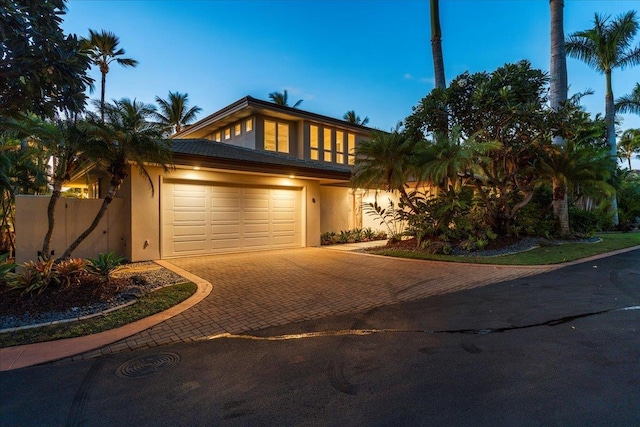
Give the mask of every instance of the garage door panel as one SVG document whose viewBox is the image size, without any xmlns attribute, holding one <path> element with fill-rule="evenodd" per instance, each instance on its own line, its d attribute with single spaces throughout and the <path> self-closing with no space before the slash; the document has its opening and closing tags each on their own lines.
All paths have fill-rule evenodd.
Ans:
<svg viewBox="0 0 640 427">
<path fill-rule="evenodd" d="M 280 223 L 273 223 L 272 226 L 272 231 L 275 233 L 283 233 L 285 232 L 290 233 L 294 233 L 295 231 L 295 223 L 293 222 L 284 222 Z"/>
<path fill-rule="evenodd" d="M 206 216 L 203 211 L 177 211 L 169 211 L 168 214 L 171 218 L 173 223 L 188 222 L 195 222 L 195 221 L 204 223 Z"/>
<path fill-rule="evenodd" d="M 219 209 L 223 210 L 227 209 L 231 210 L 232 209 L 236 211 L 240 208 L 241 204 L 241 198 L 228 198 L 216 197 L 212 199 L 212 204 L 215 209 Z"/>
<path fill-rule="evenodd" d="M 179 196 L 181 197 L 174 197 L 174 201 L 173 206 L 175 208 L 189 208 L 193 207 L 202 208 L 205 206 L 205 197 L 185 197 Z"/>
<path fill-rule="evenodd" d="M 217 253 L 276 248 L 295 247 L 301 246 L 302 219 L 300 209 L 301 190 L 259 188 L 176 183 L 169 182 L 163 185 L 163 256 L 183 256 L 195 254 Z"/>
<path fill-rule="evenodd" d="M 217 211 L 211 212 L 211 223 L 239 223 L 238 212 L 237 210 L 231 210 L 227 211 Z"/>
<path fill-rule="evenodd" d="M 290 212 L 284 211 L 280 211 L 282 212 L 272 212 L 272 217 L 273 221 L 289 221 L 293 222 L 294 220 L 295 212 L 291 211 Z"/>
<path fill-rule="evenodd" d="M 267 223 L 269 220 L 269 212 L 267 211 L 245 211 L 244 214 L 244 219 L 249 222 L 252 221 L 261 221 Z"/>
<path fill-rule="evenodd" d="M 240 240 L 236 237 L 237 238 L 221 239 L 213 240 L 211 247 L 212 251 L 216 252 L 229 251 L 234 251 L 240 244 Z"/>
<path fill-rule="evenodd" d="M 219 225 L 211 225 L 211 234 L 216 236 L 231 235 L 237 235 L 241 232 L 241 228 L 239 224 L 223 224 Z"/>
<path fill-rule="evenodd" d="M 205 226 L 203 225 L 191 226 L 179 225 L 174 227 L 174 231 L 173 233 L 174 237 L 189 236 L 203 236 L 205 233 Z"/>
<path fill-rule="evenodd" d="M 173 242 L 173 249 L 174 253 L 194 252 L 201 253 L 206 250 L 206 240 L 190 240 L 188 241 L 177 241 Z"/>
</svg>

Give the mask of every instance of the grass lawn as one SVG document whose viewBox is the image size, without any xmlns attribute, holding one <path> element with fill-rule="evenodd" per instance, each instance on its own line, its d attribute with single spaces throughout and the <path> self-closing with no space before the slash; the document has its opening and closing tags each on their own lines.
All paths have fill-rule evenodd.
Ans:
<svg viewBox="0 0 640 427">
<path fill-rule="evenodd" d="M 85 320 L 66 323 L 26 329 L 0 334 L 0 347 L 7 347 L 88 335 L 97 333 L 122 326 L 152 315 L 174 306 L 183 301 L 195 293 L 197 287 L 194 283 L 188 282 L 163 288 L 142 297 L 134 304 L 104 315 Z"/>
<path fill-rule="evenodd" d="M 537 265 L 554 264 L 566 262 L 629 247 L 640 245 L 640 233 L 610 233 L 596 234 L 603 240 L 596 243 L 572 243 L 559 245 L 538 247 L 529 251 L 514 254 L 492 257 L 483 257 L 440 255 L 430 254 L 414 251 L 394 249 L 382 249 L 369 252 L 374 254 L 381 255 L 416 259 L 485 264 L 508 265 Z"/>
</svg>

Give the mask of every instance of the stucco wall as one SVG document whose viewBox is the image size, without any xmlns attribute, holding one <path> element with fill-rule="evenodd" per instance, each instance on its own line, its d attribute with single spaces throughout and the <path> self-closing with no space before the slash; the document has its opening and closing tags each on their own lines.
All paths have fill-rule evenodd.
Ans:
<svg viewBox="0 0 640 427">
<path fill-rule="evenodd" d="M 320 189 L 321 199 L 321 211 L 320 216 L 321 218 L 320 233 L 331 232 L 336 232 L 349 229 L 354 228 L 353 219 L 353 197 L 349 188 L 333 187 L 322 186 Z"/>
<path fill-rule="evenodd" d="M 48 226 L 47 209 L 50 196 L 38 196 L 16 195 L 16 262 L 20 263 L 37 259 Z M 98 226 L 90 236 L 72 253 L 72 257 L 78 258 L 96 257 L 99 253 L 105 253 L 113 251 L 117 254 L 126 256 L 126 246 L 127 242 L 125 204 L 123 200 L 118 198 L 113 200 Z M 61 198 L 56 206 L 55 219 L 55 226 L 51 246 L 54 258 L 60 256 L 73 241 L 90 225 L 102 203 L 103 199 L 77 199 Z"/>
</svg>

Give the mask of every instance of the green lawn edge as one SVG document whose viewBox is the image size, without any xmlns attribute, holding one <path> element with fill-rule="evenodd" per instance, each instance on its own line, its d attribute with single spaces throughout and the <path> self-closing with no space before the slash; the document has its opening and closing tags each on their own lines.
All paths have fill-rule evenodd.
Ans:
<svg viewBox="0 0 640 427">
<path fill-rule="evenodd" d="M 640 245 L 640 232 L 632 233 L 607 233 L 595 234 L 602 240 L 594 243 L 570 243 L 548 246 L 542 246 L 520 253 L 491 257 L 455 256 L 430 254 L 408 250 L 388 249 L 375 249 L 367 252 L 371 254 L 412 259 L 479 264 L 504 265 L 552 265 L 577 260 L 588 257 Z"/>
<path fill-rule="evenodd" d="M 0 348 L 50 341 L 89 335 L 120 327 L 160 312 L 176 305 L 185 300 L 195 293 L 197 289 L 197 285 L 191 282 L 187 282 L 165 287 L 141 297 L 136 303 L 91 319 L 63 323 L 13 331 L 0 334 Z"/>
</svg>

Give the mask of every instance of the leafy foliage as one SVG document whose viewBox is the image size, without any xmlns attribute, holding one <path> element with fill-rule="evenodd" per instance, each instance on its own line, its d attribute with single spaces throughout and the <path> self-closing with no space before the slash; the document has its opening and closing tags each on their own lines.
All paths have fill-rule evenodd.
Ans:
<svg viewBox="0 0 640 427">
<path fill-rule="evenodd" d="M 287 90 L 282 91 L 284 92 L 275 92 L 269 93 L 269 99 L 274 103 L 278 105 L 289 107 L 288 98 L 288 94 Z M 304 100 L 299 100 L 292 106 L 290 107 L 294 108 L 297 108 L 303 101 Z"/>
<path fill-rule="evenodd" d="M 83 273 L 86 269 L 87 263 L 85 260 L 77 258 L 78 259 L 73 259 L 63 260 L 54 265 L 61 282 L 65 285 L 70 285 L 73 279 Z"/>
<path fill-rule="evenodd" d="M 406 218 L 406 214 L 403 208 L 397 205 L 391 200 L 386 208 L 381 207 L 378 203 L 376 198 L 373 203 L 365 203 L 363 207 L 364 213 L 378 219 L 380 221 L 379 225 L 384 225 L 388 231 L 388 238 L 392 241 L 400 240 L 404 232 Z"/>
<path fill-rule="evenodd" d="M 159 107 L 160 111 L 153 114 L 164 129 L 164 134 L 167 135 L 180 132 L 185 125 L 195 121 L 197 115 L 202 109 L 196 106 L 188 108 L 188 94 L 184 94 L 177 92 L 169 92 L 168 99 L 163 99 L 159 97 L 154 98 Z"/>
<path fill-rule="evenodd" d="M 343 116 L 343 119 L 349 123 L 364 126 L 369 122 L 369 118 L 367 117 L 366 117 L 362 119 L 358 116 L 354 110 L 349 110 L 351 111 L 347 111 Z"/>
<path fill-rule="evenodd" d="M 365 242 L 377 240 L 383 240 L 387 238 L 386 232 L 376 231 L 370 228 L 362 228 L 364 229 L 343 230 L 336 232 L 326 232 L 321 234 L 321 245 L 328 245 L 346 243 L 350 243 Z"/>
<path fill-rule="evenodd" d="M 53 117 L 58 110 L 76 113 L 83 110 L 86 102 L 85 90 L 92 85 L 92 79 L 86 74 L 90 64 L 90 60 L 85 53 L 76 35 L 65 35 L 60 27 L 65 8 L 65 0 L 34 1 L 0 0 L 0 59 L 0 115 L 14 117 L 21 113 L 32 112 L 42 117 Z"/>
<path fill-rule="evenodd" d="M 18 272 L 7 274 L 7 287 L 12 290 L 21 290 L 22 294 L 41 294 L 52 284 L 59 284 L 59 277 L 55 269 L 53 259 L 48 260 L 28 261 L 23 264 Z"/>
<path fill-rule="evenodd" d="M 111 252 L 99 254 L 97 258 L 88 258 L 86 267 L 88 272 L 98 275 L 104 280 L 108 281 L 110 278 L 114 270 L 124 261 L 124 257 L 118 257 L 112 250 Z"/>
<path fill-rule="evenodd" d="M 16 265 L 8 260 L 9 253 L 0 254 L 0 284 L 6 283 L 7 275 L 15 269 Z"/>
<path fill-rule="evenodd" d="M 622 180 L 617 190 L 617 194 L 619 201 L 620 224 L 627 228 L 632 228 L 636 218 L 640 218 L 640 175 L 636 172 L 627 172 L 623 174 Z"/>
</svg>

